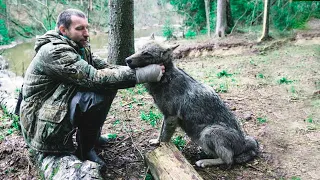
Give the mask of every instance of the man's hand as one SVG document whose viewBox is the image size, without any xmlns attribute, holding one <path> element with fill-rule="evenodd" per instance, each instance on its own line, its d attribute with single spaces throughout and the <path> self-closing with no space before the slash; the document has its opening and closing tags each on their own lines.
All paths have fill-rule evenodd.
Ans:
<svg viewBox="0 0 320 180">
<path fill-rule="evenodd" d="M 158 82 L 161 78 L 162 77 L 164 72 L 165 72 L 165 67 L 162 65 L 154 64 L 152 64 L 141 68 L 137 68 L 136 71 L 136 75 L 137 83 Z"/>
</svg>

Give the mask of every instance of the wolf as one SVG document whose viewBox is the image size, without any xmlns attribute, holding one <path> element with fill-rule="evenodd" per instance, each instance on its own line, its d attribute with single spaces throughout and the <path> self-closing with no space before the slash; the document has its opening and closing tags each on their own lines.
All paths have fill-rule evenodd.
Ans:
<svg viewBox="0 0 320 180">
<path fill-rule="evenodd" d="M 125 59 L 127 64 L 130 68 L 136 68 L 143 67 L 150 64 L 163 64 L 165 67 L 165 72 L 159 82 L 148 83 L 144 84 L 148 92 L 153 98 L 155 103 L 163 114 L 164 118 L 159 137 L 155 140 L 151 140 L 151 143 L 169 142 L 176 129 L 179 125 L 191 139 L 202 148 L 204 152 L 214 159 L 201 159 L 195 162 L 198 167 L 204 167 L 218 165 L 227 165 L 227 168 L 236 163 L 244 163 L 251 160 L 259 154 L 259 144 L 254 138 L 245 134 L 235 116 L 220 98 L 214 89 L 196 80 L 181 69 L 177 68 L 173 62 L 173 51 L 178 45 L 170 47 L 165 46 L 154 41 L 150 41 L 134 54 Z"/>
</svg>

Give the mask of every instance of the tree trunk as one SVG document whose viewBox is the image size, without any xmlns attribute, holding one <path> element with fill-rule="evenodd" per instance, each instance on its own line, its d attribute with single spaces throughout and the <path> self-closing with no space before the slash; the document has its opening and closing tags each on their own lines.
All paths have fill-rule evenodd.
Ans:
<svg viewBox="0 0 320 180">
<path fill-rule="evenodd" d="M 133 16 L 134 0 L 125 0 L 127 1 L 119 0 L 109 0 L 109 16 L 108 47 L 108 61 L 113 64 L 125 65 L 125 58 L 133 54 L 134 52 L 134 18 Z"/>
<path fill-rule="evenodd" d="M 161 143 L 159 147 L 154 150 L 150 152 L 146 153 L 145 158 L 153 177 L 157 180 L 202 180 L 202 177 L 197 173 L 193 167 L 185 158 L 179 150 L 171 143 Z"/>
<path fill-rule="evenodd" d="M 92 0 L 89 0 L 88 7 L 88 11 L 92 11 L 93 9 L 93 4 Z"/>
<path fill-rule="evenodd" d="M 232 13 L 231 9 L 230 0 L 227 0 L 227 26 L 228 28 L 227 33 L 229 34 L 231 31 L 234 25 L 234 21 L 232 17 Z"/>
<path fill-rule="evenodd" d="M 261 38 L 260 37 L 259 41 L 264 41 L 270 38 L 269 33 L 269 18 L 270 4 L 270 0 L 265 0 L 264 5 L 264 11 L 263 26 L 263 30 Z"/>
<path fill-rule="evenodd" d="M 217 3 L 217 12 L 216 29 L 216 36 L 221 37 L 225 37 L 225 34 L 227 26 L 227 0 L 218 0 Z"/>
<path fill-rule="evenodd" d="M 211 31 L 210 28 L 210 0 L 204 0 L 205 2 L 206 19 L 207 29 L 207 34 L 209 38 L 211 33 L 209 32 Z"/>
</svg>

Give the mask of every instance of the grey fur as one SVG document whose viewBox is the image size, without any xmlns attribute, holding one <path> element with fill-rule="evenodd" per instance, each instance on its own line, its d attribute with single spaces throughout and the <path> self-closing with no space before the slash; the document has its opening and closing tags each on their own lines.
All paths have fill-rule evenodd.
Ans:
<svg viewBox="0 0 320 180">
<path fill-rule="evenodd" d="M 213 165 L 226 164 L 230 166 L 234 163 L 244 163 L 252 159 L 259 154 L 259 146 L 257 141 L 251 137 L 244 134 L 236 118 L 223 102 L 215 91 L 210 87 L 197 81 L 180 69 L 175 66 L 173 62 L 172 52 L 178 46 L 172 47 L 165 47 L 153 41 L 143 46 L 141 51 L 137 52 L 126 59 L 127 64 L 132 68 L 141 67 L 151 64 L 165 64 L 166 71 L 160 82 L 144 84 L 148 91 L 153 97 L 156 104 L 164 115 L 164 119 L 159 138 L 163 142 L 169 142 L 177 126 L 180 126 L 192 140 L 202 147 L 205 152 L 213 156 L 218 157 L 217 159 L 208 159 L 196 161 L 196 165 L 203 167 Z"/>
</svg>

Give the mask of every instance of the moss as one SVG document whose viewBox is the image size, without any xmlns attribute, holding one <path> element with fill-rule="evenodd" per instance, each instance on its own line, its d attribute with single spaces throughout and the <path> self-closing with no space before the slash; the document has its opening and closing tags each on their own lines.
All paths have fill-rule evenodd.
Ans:
<svg viewBox="0 0 320 180">
<path fill-rule="evenodd" d="M 53 180 L 53 178 L 57 173 L 59 170 L 59 166 L 58 166 L 54 168 L 49 179 L 52 180 Z"/>
</svg>

